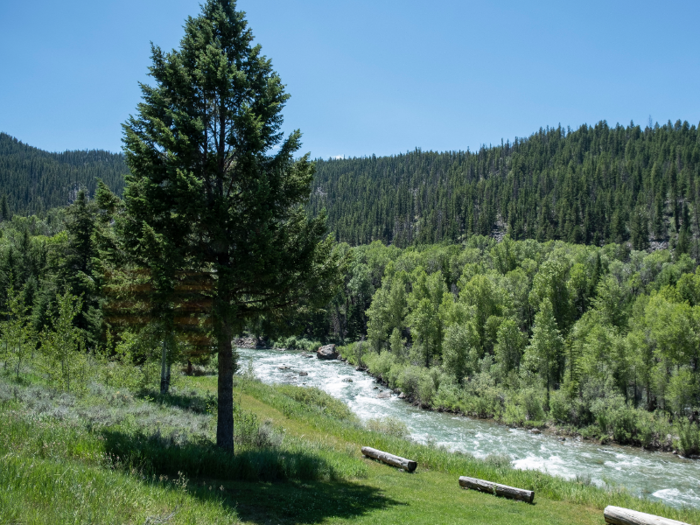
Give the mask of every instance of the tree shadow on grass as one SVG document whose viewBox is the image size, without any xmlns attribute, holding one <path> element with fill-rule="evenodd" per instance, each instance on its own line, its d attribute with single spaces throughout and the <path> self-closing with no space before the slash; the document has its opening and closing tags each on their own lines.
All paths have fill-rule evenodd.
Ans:
<svg viewBox="0 0 700 525">
<path fill-rule="evenodd" d="M 162 394 L 154 390 L 144 389 L 136 395 L 142 399 L 148 399 L 153 402 L 167 406 L 175 407 L 201 414 L 208 413 L 216 406 L 216 397 L 212 395 L 206 396 L 202 396 L 193 390 L 190 394 L 184 393 L 174 393 Z"/>
<path fill-rule="evenodd" d="M 171 438 L 158 435 L 130 434 L 112 430 L 105 430 L 101 433 L 105 441 L 106 451 L 113 460 L 115 468 L 141 476 L 153 483 L 168 484 L 203 500 L 216 499 L 235 511 L 242 520 L 261 524 L 274 523 L 317 523 L 329 517 L 348 518 L 356 517 L 375 510 L 403 504 L 382 495 L 378 489 L 343 480 L 341 474 L 322 458 L 310 453 L 286 450 L 282 448 L 244 449 L 233 455 L 219 449 L 209 442 L 175 444 Z M 174 480 L 188 479 L 186 486 Z"/>
<path fill-rule="evenodd" d="M 212 487 L 212 492 L 217 491 L 222 494 L 226 505 L 234 508 L 240 520 L 262 525 L 283 523 L 288 524 L 312 524 L 322 522 L 329 518 L 354 519 L 375 511 L 405 504 L 384 496 L 379 489 L 356 483 L 344 481 L 328 482 L 299 482 L 291 481 L 282 483 L 260 483 L 228 482 Z M 208 485 L 198 490 L 208 490 Z"/>
</svg>

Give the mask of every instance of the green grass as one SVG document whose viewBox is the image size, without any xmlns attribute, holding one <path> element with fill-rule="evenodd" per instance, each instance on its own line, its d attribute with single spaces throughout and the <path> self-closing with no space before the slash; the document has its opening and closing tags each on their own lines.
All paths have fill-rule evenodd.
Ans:
<svg viewBox="0 0 700 525">
<path fill-rule="evenodd" d="M 0 375 L 0 523 L 135 523 L 201 524 L 452 523 L 510 524 L 515 523 L 603 523 L 601 508 L 611 503 L 700 525 L 700 511 L 675 509 L 618 491 L 606 491 L 581 483 L 569 482 L 536 472 L 514 470 L 498 457 L 485 461 L 418 444 L 363 427 L 343 404 L 320 391 L 289 386 L 270 386 L 243 377 L 236 380 L 236 456 L 225 455 L 212 445 L 215 422 L 212 410 L 217 378 L 208 376 L 181 378 L 177 389 L 169 396 L 93 385 L 80 397 L 48 390 L 36 377 L 33 383 L 18 384 Z M 534 506 L 462 489 L 457 484 L 458 475 L 469 475 L 536 490 Z M 416 459 L 420 465 L 413 475 L 362 457 L 358 448 L 364 444 Z"/>
</svg>

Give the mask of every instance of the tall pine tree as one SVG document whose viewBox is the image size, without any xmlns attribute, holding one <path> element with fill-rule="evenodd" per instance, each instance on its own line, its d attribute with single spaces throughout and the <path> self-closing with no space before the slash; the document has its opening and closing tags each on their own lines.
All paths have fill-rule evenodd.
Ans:
<svg viewBox="0 0 700 525">
<path fill-rule="evenodd" d="M 241 12 L 236 11 L 233 0 L 207 0 L 199 17 L 188 19 L 179 49 L 166 53 L 153 46 L 150 73 L 156 85 L 142 85 L 143 99 L 136 114 L 124 126 L 125 153 L 131 173 L 128 177 L 124 203 L 134 226 L 130 231 L 134 247 L 147 255 L 154 241 L 159 245 L 153 255 L 167 277 L 184 270 L 208 273 L 212 285 L 201 293 L 211 298 L 212 331 L 218 357 L 218 404 L 217 445 L 233 452 L 233 406 L 232 383 L 236 365 L 231 339 L 251 317 L 263 315 L 274 319 L 293 309 L 321 304 L 330 298 L 338 281 L 339 258 L 332 255 L 332 240 L 325 237 L 325 216 L 309 220 L 302 206 L 309 197 L 314 168 L 306 156 L 293 159 L 301 144 L 298 130 L 285 139 L 281 133 L 282 109 L 288 97 L 279 78 L 259 47 L 252 45 L 253 37 Z"/>
</svg>

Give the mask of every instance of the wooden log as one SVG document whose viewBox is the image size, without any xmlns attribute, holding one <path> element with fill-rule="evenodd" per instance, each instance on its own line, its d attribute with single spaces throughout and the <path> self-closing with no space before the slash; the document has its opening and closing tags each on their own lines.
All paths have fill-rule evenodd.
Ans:
<svg viewBox="0 0 700 525">
<path fill-rule="evenodd" d="M 459 486 L 511 499 L 532 503 L 534 499 L 534 491 L 525 490 L 475 478 L 463 476 L 459 478 Z"/>
<path fill-rule="evenodd" d="M 362 447 L 361 450 L 364 455 L 376 459 L 393 466 L 400 468 L 402 468 L 408 472 L 412 472 L 416 470 L 417 466 L 417 462 L 387 453 L 370 447 Z"/>
<path fill-rule="evenodd" d="M 689 525 L 686 523 L 682 522 L 649 514 L 623 508 L 614 506 L 607 506 L 604 510 L 604 517 L 606 523 L 614 525 Z"/>
</svg>

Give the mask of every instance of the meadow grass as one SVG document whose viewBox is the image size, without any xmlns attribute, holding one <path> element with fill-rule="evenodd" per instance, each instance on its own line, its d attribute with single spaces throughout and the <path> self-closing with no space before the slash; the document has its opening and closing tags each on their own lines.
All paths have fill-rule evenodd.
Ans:
<svg viewBox="0 0 700 525">
<path fill-rule="evenodd" d="M 478 459 L 402 439 L 399 433 L 373 432 L 360 423 L 346 405 L 319 390 L 285 385 L 266 385 L 249 377 L 236 377 L 236 453 L 233 457 L 213 447 L 216 377 L 181 377 L 179 387 L 165 397 L 146 390 L 137 392 L 94 384 L 81 397 L 50 390 L 38 380 L 19 383 L 0 375 L 0 523 L 257 523 L 494 523 L 603 523 L 601 508 L 611 503 L 700 525 L 700 511 L 674 508 L 636 498 L 620 490 L 603 490 L 582 482 L 570 482 L 537 472 L 513 470 L 503 458 Z M 459 489 L 457 480 L 463 474 L 536 490 L 535 506 Z M 362 457 L 359 450 L 365 444 L 418 460 L 419 469 L 411 475 Z"/>
<path fill-rule="evenodd" d="M 672 508 L 662 503 L 639 498 L 618 487 L 601 488 L 590 484 L 589 480 L 571 481 L 536 471 L 515 469 L 510 466 L 510 462 L 496 457 L 481 460 L 467 454 L 450 452 L 440 447 L 420 444 L 385 432 L 373 432 L 353 420 L 344 420 L 331 417 L 324 407 L 297 403 L 283 392 L 303 388 L 287 385 L 283 388 L 264 384 L 258 381 L 241 378 L 237 383 L 237 388 L 268 405 L 277 409 L 288 418 L 303 421 L 317 432 L 335 436 L 345 442 L 372 447 L 416 460 L 422 468 L 453 475 L 455 480 L 462 475 L 475 477 L 535 491 L 538 497 L 577 504 L 602 510 L 606 505 L 614 505 L 700 524 L 700 511 L 693 509 L 682 509 Z"/>
</svg>

